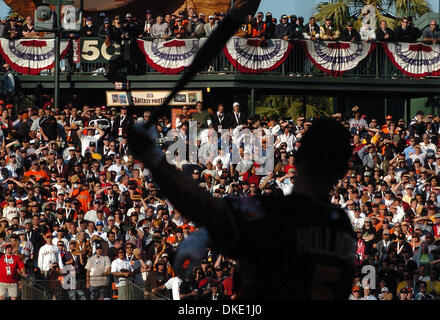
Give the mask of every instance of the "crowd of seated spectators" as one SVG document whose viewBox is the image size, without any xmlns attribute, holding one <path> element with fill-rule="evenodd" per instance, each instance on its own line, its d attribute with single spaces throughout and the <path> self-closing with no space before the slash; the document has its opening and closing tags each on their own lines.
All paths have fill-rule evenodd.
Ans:
<svg viewBox="0 0 440 320">
<path fill-rule="evenodd" d="M 394 30 L 390 28 L 385 20 L 379 21 L 379 27 L 375 29 L 369 25 L 364 25 L 358 31 L 350 20 L 343 29 L 336 27 L 331 18 L 327 18 L 320 26 L 313 16 L 305 23 L 303 17 L 283 14 L 278 21 L 270 12 L 259 12 L 254 16 L 249 14 L 235 35 L 240 37 L 259 38 L 275 38 L 287 40 L 300 39 L 305 39 L 327 41 L 378 41 L 401 42 L 416 42 L 420 39 L 427 44 L 437 44 L 440 33 L 436 20 L 431 21 L 429 25 L 423 31 L 414 26 L 411 18 L 403 18 Z M 111 41 L 120 42 L 125 39 L 149 39 L 194 38 L 207 37 L 225 17 L 225 12 L 208 14 L 198 13 L 192 8 L 177 14 L 153 15 L 151 11 L 147 9 L 143 17 L 137 17 L 129 13 L 112 17 L 107 16 L 104 12 L 93 18 L 89 16 L 85 18 L 80 32 L 73 32 L 67 31 L 63 33 L 63 38 L 96 37 L 103 37 Z M 54 33 L 40 32 L 36 31 L 32 17 L 28 16 L 25 20 L 13 17 L 0 23 L 0 29 L 3 38 L 13 39 L 26 38 L 51 37 Z"/>
</svg>

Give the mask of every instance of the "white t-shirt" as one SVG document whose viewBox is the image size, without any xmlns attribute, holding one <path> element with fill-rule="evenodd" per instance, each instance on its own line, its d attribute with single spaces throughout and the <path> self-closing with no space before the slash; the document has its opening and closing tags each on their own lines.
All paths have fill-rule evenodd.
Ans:
<svg viewBox="0 0 440 320">
<path fill-rule="evenodd" d="M 111 264 L 111 273 L 118 272 L 119 272 L 123 269 L 127 270 L 131 272 L 133 271 L 133 269 L 131 263 L 127 260 L 126 259 L 122 260 L 120 258 L 116 258 Z M 115 283 L 116 287 L 120 287 L 126 285 L 126 278 L 124 277 L 114 277 L 115 279 Z"/>
<path fill-rule="evenodd" d="M 170 279 L 163 285 L 169 290 L 172 290 L 172 294 L 173 300 L 180 300 L 180 291 L 179 289 L 180 285 L 183 281 L 183 280 L 177 277 L 174 277 Z"/>
<path fill-rule="evenodd" d="M 86 135 L 82 135 L 80 139 L 81 143 L 81 148 L 82 156 L 84 156 L 86 151 L 90 144 L 90 142 L 95 142 L 97 146 L 100 135 L 98 134 L 93 136 Z"/>
</svg>

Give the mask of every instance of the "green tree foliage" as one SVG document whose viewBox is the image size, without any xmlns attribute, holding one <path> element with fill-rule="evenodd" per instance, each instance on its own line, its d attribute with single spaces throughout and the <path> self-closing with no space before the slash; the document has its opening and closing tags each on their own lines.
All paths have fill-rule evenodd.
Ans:
<svg viewBox="0 0 440 320">
<path fill-rule="evenodd" d="M 347 22 L 352 21 L 354 24 L 355 28 L 360 29 L 362 16 L 361 15 L 362 8 L 366 5 L 372 5 L 376 7 L 377 11 L 376 17 L 378 25 L 383 20 L 387 21 L 388 26 L 392 28 L 396 27 L 399 23 L 400 19 L 407 15 L 407 0 L 332 0 L 319 3 L 315 8 L 315 17 L 322 25 L 327 17 L 331 17 L 333 20 L 335 25 L 341 30 L 346 26 Z M 410 0 L 410 15 L 414 18 L 419 17 L 426 13 L 431 11 L 430 6 L 426 0 Z"/>
<path fill-rule="evenodd" d="M 290 118 L 296 120 L 299 116 L 304 116 L 308 119 L 314 118 L 331 116 L 333 109 L 333 102 L 332 98 L 325 97 L 307 96 L 273 95 L 269 95 L 267 96 L 261 96 L 260 100 L 256 101 L 256 114 L 260 116 L 266 116 L 270 118 L 274 117 L 279 118 Z"/>
</svg>

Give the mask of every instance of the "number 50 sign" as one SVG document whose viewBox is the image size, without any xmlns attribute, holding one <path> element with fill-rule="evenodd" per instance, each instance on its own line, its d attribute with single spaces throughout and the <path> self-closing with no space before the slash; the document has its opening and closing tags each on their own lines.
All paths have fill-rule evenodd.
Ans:
<svg viewBox="0 0 440 320">
<path fill-rule="evenodd" d="M 121 54 L 121 48 L 119 44 L 113 42 L 110 46 L 106 46 L 105 39 L 101 38 L 81 38 L 81 58 L 82 62 L 89 63 L 105 63 L 118 58 Z"/>
</svg>

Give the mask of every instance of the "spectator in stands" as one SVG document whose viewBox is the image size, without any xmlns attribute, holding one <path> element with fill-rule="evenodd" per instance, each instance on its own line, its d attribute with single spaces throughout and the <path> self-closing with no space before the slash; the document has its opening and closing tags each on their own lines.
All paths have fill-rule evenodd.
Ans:
<svg viewBox="0 0 440 320">
<path fill-rule="evenodd" d="M 394 41 L 394 34 L 393 30 L 387 27 L 387 22 L 384 20 L 383 19 L 380 23 L 380 28 L 376 29 L 376 40 L 379 41 L 391 42 Z"/>
<path fill-rule="evenodd" d="M 320 39 L 323 40 L 328 40 L 335 41 L 339 39 L 340 35 L 340 31 L 332 24 L 332 19 L 328 17 L 325 21 L 325 24 L 320 27 Z"/>
<path fill-rule="evenodd" d="M 34 24 L 32 17 L 28 16 L 27 15 L 25 22 L 22 27 L 22 33 L 23 37 L 28 38 L 36 38 L 38 37 L 38 33 L 35 31 Z"/>
<path fill-rule="evenodd" d="M 211 123 L 211 118 L 209 114 L 206 110 L 203 110 L 203 103 L 199 100 L 196 104 L 196 108 L 197 110 L 195 112 L 191 113 L 191 119 L 197 121 L 197 123 L 198 133 L 201 129 L 205 129 L 208 128 Z"/>
<path fill-rule="evenodd" d="M 304 19 L 301 15 L 300 17 L 298 17 L 297 25 L 295 31 L 295 38 L 300 39 L 304 38 L 303 37 L 304 27 L 305 29 L 304 23 Z"/>
<path fill-rule="evenodd" d="M 81 35 L 83 37 L 96 37 L 97 35 L 97 30 L 96 26 L 93 21 L 91 17 L 87 17 L 86 20 L 86 25 L 83 27 Z"/>
<path fill-rule="evenodd" d="M 340 41 L 354 42 L 361 41 L 361 37 L 359 33 L 356 29 L 353 28 L 353 23 L 348 21 L 347 26 L 342 33 L 340 39 Z"/>
<path fill-rule="evenodd" d="M 267 25 L 266 24 L 263 20 L 263 12 L 258 12 L 256 19 L 252 26 L 252 37 L 257 38 L 261 38 L 265 37 Z"/>
<path fill-rule="evenodd" d="M 433 45 L 437 44 L 439 39 L 440 33 L 440 31 L 435 20 L 430 20 L 430 25 L 423 30 L 422 39 L 423 42 L 427 44 Z"/>
<path fill-rule="evenodd" d="M 396 42 L 416 42 L 419 35 L 419 30 L 410 24 L 410 22 L 408 18 L 403 18 L 401 22 L 401 25 L 396 28 L 394 32 Z"/>
<path fill-rule="evenodd" d="M 210 15 L 208 19 L 208 23 L 205 23 L 204 26 L 205 36 L 208 37 L 217 26 L 218 25 L 214 23 L 214 16 L 212 15 Z"/>
<path fill-rule="evenodd" d="M 275 32 L 275 36 L 280 39 L 283 39 L 287 41 L 293 39 L 293 38 L 295 34 L 294 30 L 291 24 L 289 22 L 288 24 L 288 19 L 287 15 L 283 14 L 281 17 L 281 21 L 276 27 Z"/>
<path fill-rule="evenodd" d="M 304 39 L 313 40 L 318 40 L 320 37 L 320 29 L 319 27 L 316 23 L 316 21 L 315 17 L 310 17 L 308 25 L 305 26 L 303 30 L 302 29 Z"/>
<path fill-rule="evenodd" d="M 188 22 L 188 26 L 187 28 L 190 36 L 196 38 L 204 37 L 205 35 L 204 24 L 203 19 L 200 19 L 198 15 L 194 14 L 191 20 L 189 24 Z"/>
<path fill-rule="evenodd" d="M 373 26 L 369 25 L 364 25 L 360 28 L 359 33 L 362 41 L 366 42 L 370 42 L 375 40 L 376 38 L 376 34 L 374 29 Z"/>
<path fill-rule="evenodd" d="M 168 39 L 170 37 L 171 33 L 170 29 L 168 24 L 163 22 L 163 17 L 159 14 L 156 18 L 156 23 L 152 25 L 150 32 L 151 37 L 156 38 L 164 39 Z"/>
<path fill-rule="evenodd" d="M 275 30 L 277 25 L 278 24 L 274 23 L 272 13 L 268 12 L 266 14 L 265 24 L 266 26 L 265 36 L 264 37 L 268 39 L 273 38 L 275 35 Z"/>
<path fill-rule="evenodd" d="M 244 124 L 248 121 L 246 121 L 247 117 L 240 109 L 240 103 L 238 102 L 234 102 L 233 105 L 233 112 L 228 115 L 230 128 L 233 129 L 240 125 Z"/>
<path fill-rule="evenodd" d="M 294 31 L 295 33 L 296 31 L 296 29 L 298 25 L 298 20 L 297 16 L 293 14 L 293 15 L 288 16 L 290 17 L 290 23 Z"/>
<path fill-rule="evenodd" d="M 21 27 L 17 25 L 17 20 L 15 17 L 11 17 L 3 30 L 2 37 L 8 39 L 18 39 L 22 38 L 22 31 Z"/>
<path fill-rule="evenodd" d="M 153 29 L 151 29 L 155 22 L 153 18 L 152 19 L 151 11 L 149 10 L 147 10 L 145 15 L 145 19 L 142 24 L 141 22 L 140 28 L 141 26 L 141 31 L 139 35 L 139 37 L 146 38 L 148 38 L 147 39 L 152 37 L 151 30 Z M 156 20 L 157 22 L 157 18 L 156 16 Z"/>
<path fill-rule="evenodd" d="M 116 31 L 116 27 L 110 24 L 110 20 L 107 16 L 105 19 L 104 17 L 103 23 L 100 27 L 97 34 L 100 37 L 106 38 L 106 41 L 115 40 L 120 40 L 120 35 L 118 38 L 118 32 Z M 116 21 L 116 16 L 115 19 Z"/>
<path fill-rule="evenodd" d="M 172 29 L 172 34 L 174 38 L 180 39 L 187 38 L 188 33 L 186 28 L 184 27 L 182 18 L 181 17 L 177 17 L 176 20 L 176 24 Z"/>
</svg>

